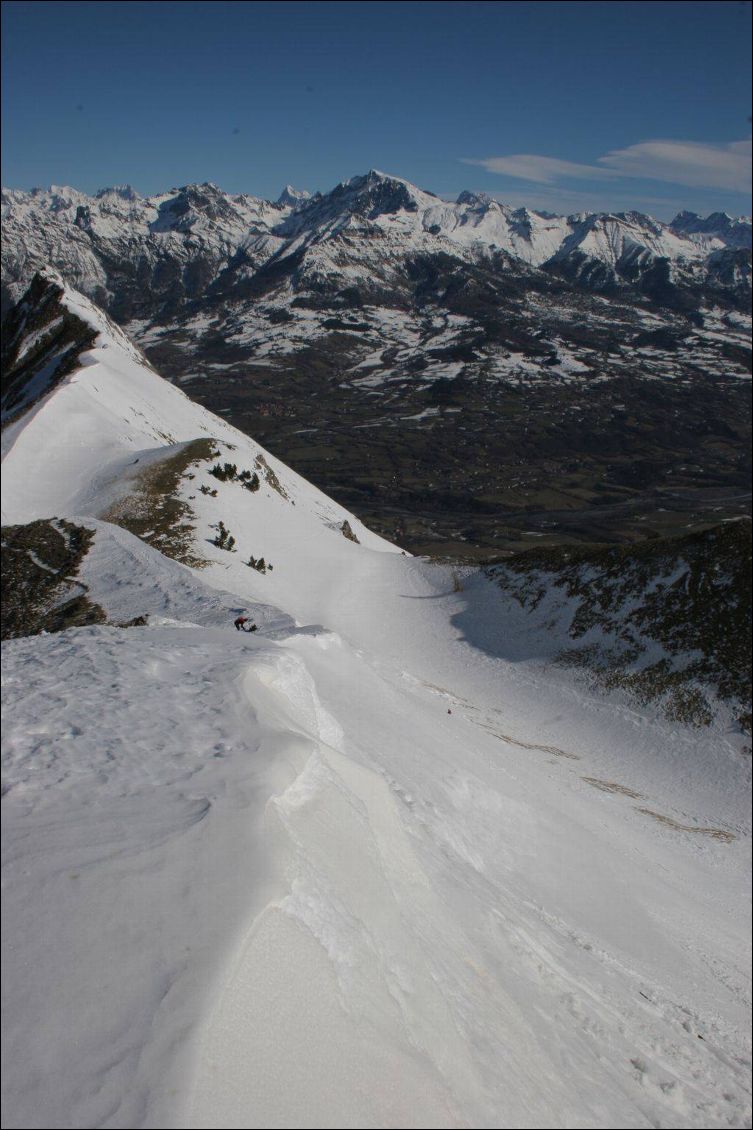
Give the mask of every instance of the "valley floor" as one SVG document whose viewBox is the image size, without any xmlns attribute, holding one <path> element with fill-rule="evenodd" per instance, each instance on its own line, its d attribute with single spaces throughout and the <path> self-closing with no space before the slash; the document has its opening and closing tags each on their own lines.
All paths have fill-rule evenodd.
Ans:
<svg viewBox="0 0 753 1130">
<path fill-rule="evenodd" d="M 750 1127 L 749 761 L 732 726 L 691 732 L 639 711 L 626 700 L 594 696 L 569 673 L 550 668 L 491 583 L 475 576 L 458 592 L 449 570 L 401 555 L 363 548 L 345 564 L 274 579 L 281 608 L 251 605 L 260 632 L 237 634 L 230 624 L 250 599 L 218 566 L 154 588 L 147 627 L 91 627 L 10 642 L 4 660 L 4 1127 Z M 144 562 L 133 572 L 142 611 L 148 579 Z M 127 586 L 108 603 L 127 605 Z"/>
</svg>

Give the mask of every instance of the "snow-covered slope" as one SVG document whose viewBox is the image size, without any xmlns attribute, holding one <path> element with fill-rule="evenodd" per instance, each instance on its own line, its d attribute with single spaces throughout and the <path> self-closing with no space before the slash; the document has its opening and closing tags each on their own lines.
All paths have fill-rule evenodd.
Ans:
<svg viewBox="0 0 753 1130">
<path fill-rule="evenodd" d="M 96 335 L 57 383 L 43 383 L 6 428 L 2 510 L 10 523 L 62 517 L 94 531 L 78 577 L 111 621 L 4 644 L 3 850 L 4 884 L 3 1125 L 129 1127 L 741 1127 L 749 1125 L 749 763 L 732 728 L 689 731 L 618 696 L 596 697 L 540 660 L 509 600 L 494 583 L 403 555 L 246 438 L 163 382 L 88 301 L 49 278 L 50 300 Z M 259 626 L 253 635 L 233 631 L 232 620 L 244 610 Z M 243 563 L 248 555 L 273 565 L 266 573 Z M 44 334 L 22 356 L 46 349 Z"/>
<path fill-rule="evenodd" d="M 743 519 L 670 539 L 649 539 L 639 544 L 617 547 L 559 548 L 520 554 L 487 571 L 528 613 L 531 643 L 540 648 L 546 638 L 553 655 L 559 647 L 561 662 L 590 669 L 606 686 L 630 686 L 644 702 L 662 698 L 671 717 L 705 723 L 714 716 L 714 701 L 721 697 L 737 709 L 739 720 L 750 733 L 751 669 L 751 521 Z"/>
<path fill-rule="evenodd" d="M 99 515 L 134 492 L 145 491 L 142 472 L 176 456 L 190 441 L 203 441 L 201 471 L 181 484 L 182 500 L 204 520 L 207 535 L 212 523 L 230 515 L 247 528 L 237 541 L 240 550 L 256 529 L 277 528 L 280 537 L 293 541 L 306 530 L 340 546 L 345 542 L 341 530 L 345 521 L 361 542 L 383 549 L 394 549 L 364 528 L 361 523 L 237 430 L 188 399 L 182 392 L 157 375 L 123 333 L 88 299 L 66 287 L 52 271 L 44 277 L 45 327 L 53 326 L 65 315 L 94 337 L 92 342 L 82 333 L 85 351 L 67 359 L 67 371 L 50 394 L 37 372 L 27 383 L 35 389 L 28 412 L 13 417 L 3 433 L 3 523 L 21 523 L 52 515 Z M 239 468 L 262 477 L 258 491 L 243 490 L 243 481 L 221 482 L 210 475 L 211 467 L 232 457 Z M 40 329 L 26 335 L 16 350 L 24 373 L 35 350 L 41 351 L 40 372 L 49 372 L 48 338 Z M 216 494 L 201 494 L 201 486 Z M 229 509 L 221 509 L 227 495 Z"/>
</svg>

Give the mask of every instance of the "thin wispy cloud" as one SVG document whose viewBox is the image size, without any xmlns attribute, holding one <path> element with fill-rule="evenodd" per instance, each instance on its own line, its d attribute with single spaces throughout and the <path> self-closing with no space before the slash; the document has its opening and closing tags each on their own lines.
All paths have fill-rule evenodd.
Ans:
<svg viewBox="0 0 753 1130">
<path fill-rule="evenodd" d="M 494 157 L 483 159 L 462 158 L 463 163 L 485 167 L 487 171 L 530 181 L 541 184 L 554 184 L 561 178 L 591 179 L 595 177 L 600 178 L 611 178 L 621 174 L 610 169 L 581 164 L 544 156 L 528 154 L 520 154 L 504 157 Z"/>
<path fill-rule="evenodd" d="M 751 178 L 751 140 L 740 141 L 721 146 L 683 141 L 657 140 L 634 145 L 622 150 L 616 150 L 599 159 L 601 163 L 623 176 L 658 180 L 694 187 L 718 188 L 741 192 L 749 191 Z"/>
<path fill-rule="evenodd" d="M 540 155 L 520 154 L 479 159 L 463 158 L 464 163 L 480 166 L 490 172 L 544 185 L 555 185 L 563 179 L 596 180 L 613 180 L 619 178 L 654 180 L 698 188 L 714 188 L 737 192 L 749 192 L 751 177 L 751 140 L 743 140 L 724 145 L 671 140 L 652 140 L 609 152 L 598 159 L 596 165 L 581 164 Z"/>
</svg>

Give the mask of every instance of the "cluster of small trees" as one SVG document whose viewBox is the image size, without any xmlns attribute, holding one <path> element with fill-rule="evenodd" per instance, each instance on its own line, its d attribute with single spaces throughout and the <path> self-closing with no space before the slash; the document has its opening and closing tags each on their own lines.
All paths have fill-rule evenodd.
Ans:
<svg viewBox="0 0 753 1130">
<path fill-rule="evenodd" d="M 221 519 L 217 525 L 212 527 L 217 533 L 210 543 L 229 552 L 236 552 L 235 545 L 235 539 Z M 265 561 L 264 557 L 255 558 L 252 554 L 245 564 L 249 567 L 263 574 L 273 570 L 273 565 Z"/>
<path fill-rule="evenodd" d="M 226 462 L 223 467 L 218 463 L 210 469 L 209 473 L 219 480 L 224 482 L 229 480 L 231 481 L 237 476 L 237 466 Z"/>
<path fill-rule="evenodd" d="M 264 558 L 262 557 L 258 559 L 250 555 L 248 562 L 245 563 L 250 567 L 261 573 L 265 573 L 274 569 L 271 563 L 266 563 Z"/>
<path fill-rule="evenodd" d="M 214 528 L 218 531 L 216 536 L 211 543 L 218 547 L 226 550 L 230 552 L 235 552 L 235 539 L 221 520 Z"/>
<path fill-rule="evenodd" d="M 240 481 L 245 488 L 253 492 L 258 491 L 260 485 L 260 481 L 257 473 L 246 470 L 238 471 L 237 465 L 227 462 L 223 465 L 217 464 L 211 468 L 209 473 L 222 482 L 231 481 Z"/>
</svg>

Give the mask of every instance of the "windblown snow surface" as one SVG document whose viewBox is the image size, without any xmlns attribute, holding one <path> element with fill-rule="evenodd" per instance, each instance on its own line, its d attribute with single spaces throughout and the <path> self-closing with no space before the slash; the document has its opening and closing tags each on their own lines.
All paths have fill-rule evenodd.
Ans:
<svg viewBox="0 0 753 1130">
<path fill-rule="evenodd" d="M 6 432 L 3 522 L 66 516 L 96 531 L 81 577 L 114 623 L 147 615 L 142 627 L 93 626 L 12 641 L 4 647 L 5 734 L 3 747 L 4 1127 L 750 1127 L 749 761 L 732 723 L 695 732 L 666 722 L 619 696 L 592 696 L 566 671 L 552 669 L 509 597 L 477 574 L 454 582 L 448 569 L 402 554 L 240 434 L 163 382 L 118 341 L 88 302 L 68 292 L 66 302 L 102 332 L 84 365 Z M 194 516 L 193 545 L 206 567 L 188 569 L 102 517 L 129 488 L 130 476 L 204 435 L 240 468 L 273 468 L 256 493 L 209 475 L 210 462 L 194 466 L 179 487 Z M 236 536 L 234 554 L 211 544 L 218 519 Z M 257 621 L 257 634 L 234 632 L 231 621 L 242 611 Z M 274 565 L 265 575 L 243 564 L 250 553 Z M 360 543 L 341 535 L 347 518 Z"/>
</svg>

